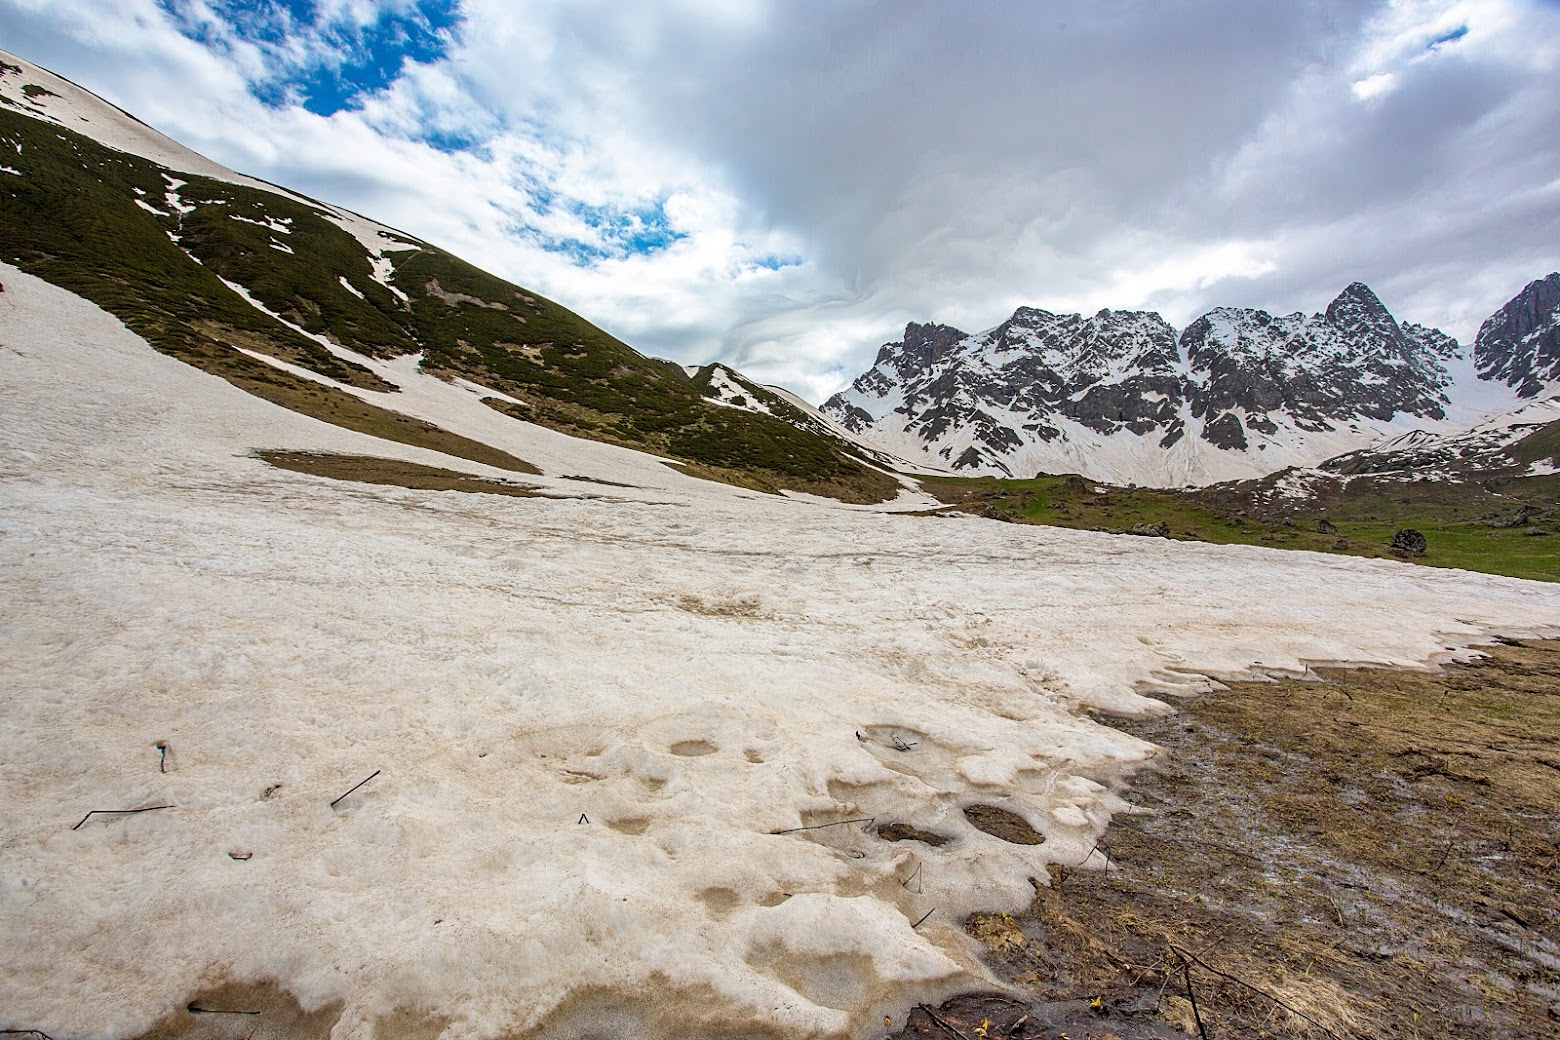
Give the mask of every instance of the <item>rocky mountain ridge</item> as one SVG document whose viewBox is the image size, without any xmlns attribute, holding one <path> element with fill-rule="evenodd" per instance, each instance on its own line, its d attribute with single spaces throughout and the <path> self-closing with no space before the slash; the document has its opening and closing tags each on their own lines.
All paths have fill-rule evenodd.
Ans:
<svg viewBox="0 0 1560 1040">
<path fill-rule="evenodd" d="M 967 473 L 1015 476 L 1072 471 L 1116 483 L 1180 486 L 1254 477 L 1296 466 L 1311 466 L 1418 429 L 1442 431 L 1469 426 L 1488 414 L 1560 388 L 1560 278 L 1559 274 L 1534 282 L 1483 325 L 1471 353 L 1442 331 L 1397 320 L 1368 286 L 1353 282 L 1320 314 L 1273 315 L 1259 309 L 1220 307 L 1200 316 L 1179 333 L 1154 312 L 1102 310 L 1091 317 L 1021 307 L 1005 323 L 973 336 L 948 326 L 910 323 L 901 341 L 882 345 L 872 368 L 820 407 L 853 434 L 922 465 Z"/>
</svg>

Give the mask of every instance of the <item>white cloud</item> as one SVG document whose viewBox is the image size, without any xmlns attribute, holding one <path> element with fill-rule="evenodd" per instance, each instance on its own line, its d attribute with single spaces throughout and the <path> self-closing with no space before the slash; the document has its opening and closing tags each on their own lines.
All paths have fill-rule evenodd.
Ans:
<svg viewBox="0 0 1560 1040">
<path fill-rule="evenodd" d="M 1356 97 L 1367 101 L 1381 96 L 1391 92 L 1397 84 L 1397 76 L 1390 72 L 1380 72 L 1352 82 L 1350 86 Z"/>
</svg>

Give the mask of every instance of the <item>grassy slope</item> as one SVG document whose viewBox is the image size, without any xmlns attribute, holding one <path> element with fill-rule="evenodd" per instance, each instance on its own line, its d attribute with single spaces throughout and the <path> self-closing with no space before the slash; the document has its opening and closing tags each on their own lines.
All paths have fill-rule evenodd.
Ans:
<svg viewBox="0 0 1560 1040">
<path fill-rule="evenodd" d="M 559 306 L 518 289 L 443 252 L 425 249 L 396 267 L 395 284 L 413 297 L 418 334 L 425 348 L 424 364 L 430 371 L 463 375 L 530 403 L 529 409 L 493 401 L 500 411 L 568 433 L 649 451 L 689 463 L 688 472 L 766 491 L 784 488 L 820 493 L 853 501 L 881 501 L 897 495 L 897 482 L 842 451 L 839 444 L 782 419 L 707 403 L 704 389 L 675 364 L 646 357 Z"/>
<path fill-rule="evenodd" d="M 120 318 L 156 348 L 281 405 L 339 425 L 526 472 L 531 467 L 505 454 L 276 370 L 231 348 L 234 344 L 296 363 L 342 383 L 382 390 L 394 388 L 248 305 L 216 276 L 244 285 L 269 311 L 364 355 L 386 357 L 421 351 L 430 372 L 468 377 L 532 403 L 520 416 L 565 432 L 671 456 L 691 464 L 689 471 L 769 491 L 787 487 L 867 502 L 896 495 L 897 482 L 842 451 L 837 443 L 776 418 L 712 405 L 678 365 L 644 357 L 572 312 L 424 244 L 387 254 L 397 263 L 392 280 L 406 301 L 375 280 L 364 246 L 313 207 L 269 192 L 190 175 L 178 191 L 193 212 L 178 213 L 163 198 L 170 187 L 161 167 L 0 107 L 0 142 L 20 143 L 23 176 L 0 177 L 0 242 L 16 265 L 86 297 Z"/>
<path fill-rule="evenodd" d="M 1555 522 L 1560 476 L 1514 478 L 1493 492 L 1476 483 L 1395 483 L 1353 480 L 1340 492 L 1286 516 L 1257 512 L 1247 491 L 1229 487 L 1188 493 L 1159 489 L 1110 487 L 1075 476 L 1048 476 L 1030 480 L 990 478 L 929 478 L 922 485 L 943 501 L 965 510 L 999 519 L 1091 530 L 1126 531 L 1136 524 L 1169 523 L 1171 538 L 1225 544 L 1245 544 L 1373 557 L 1392 556 L 1388 544 L 1394 532 L 1408 526 L 1424 533 L 1430 546 L 1426 554 L 1413 562 L 1549 581 L 1560 580 L 1560 529 Z M 1549 511 L 1534 522 L 1548 537 L 1527 535 L 1528 526 L 1491 529 L 1480 517 L 1513 513 L 1524 503 Z M 1318 532 L 1317 520 L 1326 519 L 1337 527 L 1337 534 Z"/>
<path fill-rule="evenodd" d="M 0 109 L 0 139 L 22 143 L 24 176 L 0 177 L 0 236 L 7 258 L 21 268 L 83 296 L 112 313 L 159 350 L 220 377 L 268 401 L 345 428 L 511 470 L 536 473 L 535 468 L 509 454 L 404 415 L 364 403 L 349 394 L 286 373 L 232 349 L 231 342 L 289 360 L 344 383 L 390 390 L 365 368 L 343 362 L 315 342 L 262 315 L 226 287 L 210 270 L 192 261 L 168 236 L 158 217 L 134 204 L 138 188 L 151 205 L 160 205 L 168 186 L 159 167 L 23 116 Z M 199 185 L 184 188 L 198 197 Z M 229 219 L 236 228 L 252 227 Z"/>
</svg>

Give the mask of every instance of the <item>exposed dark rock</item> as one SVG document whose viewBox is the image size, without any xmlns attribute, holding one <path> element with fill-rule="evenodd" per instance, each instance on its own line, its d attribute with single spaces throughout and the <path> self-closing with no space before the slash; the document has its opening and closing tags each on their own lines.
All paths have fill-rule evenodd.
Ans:
<svg viewBox="0 0 1560 1040">
<path fill-rule="evenodd" d="M 837 393 L 822 407 L 831 413 L 846 429 L 858 433 L 870 427 L 873 421 L 872 415 L 863 409 L 847 402 Z"/>
<path fill-rule="evenodd" d="M 1316 529 L 1319 534 L 1338 534 L 1338 528 L 1332 523 L 1324 518 L 1319 518 L 1316 522 Z"/>
<path fill-rule="evenodd" d="M 1162 520 L 1154 524 L 1142 523 L 1133 525 L 1127 532 L 1132 535 L 1169 538 L 1170 534 L 1170 524 L 1166 521 Z"/>
<path fill-rule="evenodd" d="M 1232 450 L 1246 447 L 1244 436 L 1237 440 L 1228 422 L 1244 414 L 1247 428 L 1265 434 L 1276 432 L 1275 417 L 1283 417 L 1302 430 L 1321 430 L 1353 417 L 1386 420 L 1402 413 L 1442 419 L 1450 377 L 1443 363 L 1457 352 L 1457 342 L 1437 331 L 1412 325 L 1400 326 L 1369 288 L 1356 281 L 1343 291 L 1321 315 L 1276 317 L 1264 311 L 1240 308 L 1219 308 L 1191 323 L 1180 338 L 1180 346 L 1193 370 L 1192 414 L 1208 419 L 1202 436 L 1214 445 Z"/>
<path fill-rule="evenodd" d="M 1403 528 L 1394 533 L 1389 543 L 1389 548 L 1395 553 L 1406 555 L 1423 555 L 1427 550 L 1427 542 L 1425 536 L 1419 531 L 1409 528 Z"/>
<path fill-rule="evenodd" d="M 1007 321 L 988 332 L 972 337 L 948 326 L 909 324 L 903 341 L 882 346 L 872 368 L 822 407 L 857 433 L 886 418 L 872 407 L 897 391 L 902 400 L 892 419 L 930 445 L 954 431 L 971 430 L 979 455 L 969 456 L 971 466 L 1000 467 L 998 459 L 1027 443 L 1047 443 L 1065 437 L 1060 420 L 1069 420 L 1099 434 L 1156 434 L 1165 447 L 1185 436 L 1180 411 L 1186 392 L 1180 373 L 1175 331 L 1156 314 L 1104 310 L 1091 317 L 1055 314 L 1034 308 L 1019 308 Z M 1007 417 L 1016 414 L 1033 417 L 1016 425 Z"/>
<path fill-rule="evenodd" d="M 976 468 L 981 465 L 984 461 L 979 451 L 972 446 L 966 449 L 953 464 L 953 468 L 960 469 Z"/>
<path fill-rule="evenodd" d="M 1231 412 L 1224 412 L 1211 420 L 1204 426 L 1203 439 L 1216 446 L 1228 450 L 1243 450 L 1247 445 L 1244 428 L 1239 418 Z"/>
<path fill-rule="evenodd" d="M 1474 343 L 1474 362 L 1481 378 L 1498 381 L 1515 388 L 1521 397 L 1533 397 L 1560 378 L 1560 272 L 1533 282 L 1482 324 Z"/>
<path fill-rule="evenodd" d="M 1485 521 L 1486 527 L 1497 528 L 1513 528 L 1528 525 L 1540 511 L 1533 506 L 1524 506 L 1516 513 L 1507 517 L 1498 516 Z"/>
</svg>

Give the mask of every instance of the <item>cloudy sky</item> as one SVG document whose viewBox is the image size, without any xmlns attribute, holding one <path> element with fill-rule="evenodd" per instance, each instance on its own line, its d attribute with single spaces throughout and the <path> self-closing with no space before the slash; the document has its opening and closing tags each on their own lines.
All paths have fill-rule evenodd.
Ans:
<svg viewBox="0 0 1560 1040">
<path fill-rule="evenodd" d="M 1366 280 L 1400 318 L 1438 325 L 1467 342 L 1487 315 L 1530 280 L 1560 267 L 1560 0 L 618 0 L 0 0 L 0 46 L 76 80 L 221 163 L 369 214 L 573 307 L 645 352 L 687 361 L 720 359 L 818 400 L 850 380 L 908 320 L 939 320 L 973 332 L 996 324 L 1022 303 L 1058 310 L 1152 307 L 1180 326 L 1214 304 L 1317 311 L 1350 280 Z"/>
</svg>

